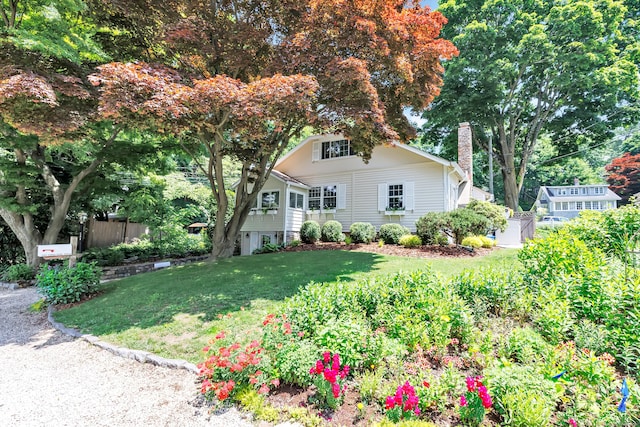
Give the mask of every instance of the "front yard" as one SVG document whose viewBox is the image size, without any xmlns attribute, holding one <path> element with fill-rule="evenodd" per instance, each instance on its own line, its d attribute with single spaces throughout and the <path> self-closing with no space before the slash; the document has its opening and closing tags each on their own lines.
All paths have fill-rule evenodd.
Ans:
<svg viewBox="0 0 640 427">
<path fill-rule="evenodd" d="M 294 418 L 305 425 L 366 425 L 410 422 L 426 426 L 640 426 L 638 374 L 640 349 L 640 273 L 628 255 L 630 229 L 637 229 L 638 211 L 620 210 L 581 220 L 551 233 L 547 238 L 529 242 L 521 251 L 496 250 L 487 256 L 425 259 L 346 251 L 283 252 L 165 270 L 112 283 L 103 295 L 57 314 L 57 319 L 114 343 L 202 363 L 201 392 L 217 406 L 233 401 L 270 423 Z"/>
</svg>

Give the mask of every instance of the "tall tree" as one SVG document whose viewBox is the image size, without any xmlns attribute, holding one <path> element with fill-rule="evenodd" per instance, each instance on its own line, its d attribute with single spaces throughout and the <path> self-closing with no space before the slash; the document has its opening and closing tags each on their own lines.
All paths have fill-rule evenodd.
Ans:
<svg viewBox="0 0 640 427">
<path fill-rule="evenodd" d="M 406 138 L 414 134 L 403 113 L 406 107 L 423 108 L 437 95 L 441 82 L 441 59 L 451 57 L 457 52 L 450 42 L 437 38 L 445 20 L 441 14 L 405 0 L 347 0 L 267 1 L 238 0 L 175 4 L 184 16 L 154 9 L 164 21 L 162 28 L 166 64 L 174 69 L 141 63 L 131 64 L 112 63 L 101 67 L 94 81 L 102 86 L 101 111 L 107 119 L 133 126 L 143 126 L 179 135 L 186 150 L 196 159 L 204 152 L 209 158 L 200 166 L 209 179 L 218 210 L 213 232 L 213 259 L 232 255 L 237 237 L 252 205 L 278 158 L 305 126 L 312 124 L 321 130 L 341 132 L 352 139 L 355 150 L 367 161 L 374 145 Z M 224 157 L 231 157 L 243 165 L 234 201 L 228 199 L 223 162 Z M 117 0 L 111 4 L 119 15 L 127 12 Z M 145 10 L 146 1 L 140 0 L 132 10 Z M 225 221 L 224 215 L 232 204 L 234 213 Z"/>
<path fill-rule="evenodd" d="M 573 151 L 579 135 L 595 141 L 608 138 L 617 126 L 628 122 L 637 111 L 639 56 L 636 21 L 632 18 L 638 11 L 625 7 L 624 1 L 612 0 L 576 1 L 534 0 L 451 0 L 440 4 L 439 10 L 450 20 L 442 35 L 451 39 L 460 51 L 460 56 L 446 63 L 445 83 L 441 94 L 426 113 L 425 138 L 443 139 L 455 129 L 459 121 L 470 121 L 473 126 L 475 144 L 488 151 L 488 136 L 492 136 L 494 158 L 499 166 L 503 180 L 505 205 L 517 209 L 527 167 L 540 136 L 546 133 L 558 147 L 560 152 Z"/>
<path fill-rule="evenodd" d="M 106 60 L 106 56 L 92 40 L 93 25 L 84 18 L 85 4 L 76 0 L 11 0 L 0 3 L 0 215 L 21 243 L 27 263 L 34 266 L 38 264 L 37 245 L 55 243 L 67 217 L 73 199 L 90 177 L 104 167 L 105 159 L 128 159 L 144 151 L 128 140 L 126 152 L 119 137 L 122 128 L 103 121 L 96 113 L 98 94 L 87 78 L 95 61 Z"/>
<path fill-rule="evenodd" d="M 640 193 L 640 154 L 634 154 L 626 153 L 620 157 L 614 158 L 610 164 L 605 167 L 607 174 L 607 181 L 611 189 L 622 198 L 622 203 L 628 203 L 630 197 Z"/>
</svg>

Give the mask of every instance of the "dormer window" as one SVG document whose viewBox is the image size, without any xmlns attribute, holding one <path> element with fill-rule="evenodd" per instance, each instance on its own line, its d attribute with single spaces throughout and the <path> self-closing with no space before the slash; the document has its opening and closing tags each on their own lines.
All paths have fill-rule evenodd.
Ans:
<svg viewBox="0 0 640 427">
<path fill-rule="evenodd" d="M 342 140 L 332 141 L 328 141 L 322 142 L 321 151 L 321 159 L 326 159 L 353 156 L 354 154 L 349 140 L 344 139 Z"/>
</svg>

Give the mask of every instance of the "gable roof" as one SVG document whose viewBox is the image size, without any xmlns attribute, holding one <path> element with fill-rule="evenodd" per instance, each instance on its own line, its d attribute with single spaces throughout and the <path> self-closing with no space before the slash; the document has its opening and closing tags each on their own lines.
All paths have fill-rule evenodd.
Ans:
<svg viewBox="0 0 640 427">
<path fill-rule="evenodd" d="M 461 181 L 467 181 L 467 177 L 463 169 L 459 166 L 457 162 L 449 161 L 435 155 L 426 152 L 418 148 L 399 142 L 393 142 L 389 146 L 402 149 L 421 157 L 426 160 L 432 161 L 447 167 L 453 168 L 461 178 Z M 279 159 L 274 166 L 274 172 L 278 167 L 278 165 L 282 163 L 287 159 L 295 154 L 302 147 L 307 144 L 321 141 L 325 141 L 345 139 L 341 134 L 318 134 L 306 138 L 290 151 Z"/>
<path fill-rule="evenodd" d="M 540 200 L 543 193 L 550 202 L 588 201 L 596 201 L 600 200 L 609 201 L 613 201 L 622 200 L 619 196 L 609 189 L 607 185 L 603 184 L 601 185 L 557 186 L 541 186 L 538 195 L 538 200 Z M 575 188 L 589 188 L 592 187 L 602 187 L 606 188 L 604 193 L 600 194 L 556 195 L 556 190 Z"/>
<path fill-rule="evenodd" d="M 312 187 L 306 184 L 301 181 L 279 171 L 274 168 L 271 173 L 270 176 L 274 177 L 282 182 L 294 184 L 300 187 L 308 189 Z"/>
</svg>

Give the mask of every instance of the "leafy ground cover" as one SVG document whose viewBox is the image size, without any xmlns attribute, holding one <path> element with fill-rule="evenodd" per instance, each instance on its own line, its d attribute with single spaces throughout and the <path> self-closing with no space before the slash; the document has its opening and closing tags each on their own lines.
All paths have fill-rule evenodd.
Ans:
<svg viewBox="0 0 640 427">
<path fill-rule="evenodd" d="M 238 257 L 213 263 L 198 263 L 131 277 L 106 284 L 101 295 L 78 305 L 59 311 L 55 315 L 57 320 L 118 345 L 149 351 L 169 358 L 182 358 L 195 363 L 202 359 L 201 350 L 219 330 L 257 338 L 260 332 L 256 327 L 269 312 L 277 312 L 285 299 L 292 296 L 309 282 L 332 282 L 339 281 L 345 285 L 372 275 L 387 275 L 399 271 L 412 271 L 431 265 L 434 270 L 443 274 L 454 274 L 472 266 L 500 264 L 514 258 L 516 253 L 512 250 L 497 250 L 486 256 L 477 256 L 463 250 L 455 260 L 438 254 L 419 260 L 409 256 L 395 256 L 359 251 L 323 250 L 279 253 L 248 257 Z"/>
</svg>

